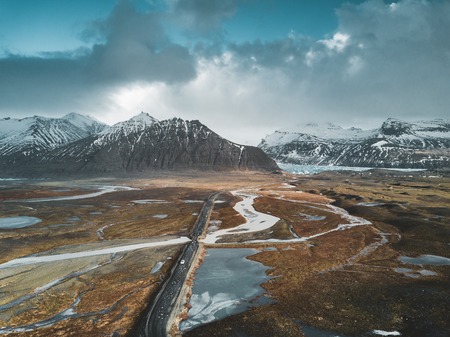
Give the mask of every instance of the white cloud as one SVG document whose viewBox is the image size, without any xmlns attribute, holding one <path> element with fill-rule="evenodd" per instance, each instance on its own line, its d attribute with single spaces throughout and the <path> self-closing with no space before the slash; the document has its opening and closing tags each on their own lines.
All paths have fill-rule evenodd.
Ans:
<svg viewBox="0 0 450 337">
<path fill-rule="evenodd" d="M 73 60 L 0 59 L 0 113 L 5 115 L 13 105 L 22 108 L 22 115 L 31 115 L 43 111 L 59 115 L 72 111 L 88 113 L 108 122 L 115 122 L 129 118 L 143 110 L 160 120 L 177 116 L 186 119 L 198 119 L 220 134 L 236 142 L 256 144 L 262 137 L 276 129 L 305 121 L 325 121 L 350 126 L 371 127 L 389 117 L 405 119 L 447 118 L 450 104 L 450 46 L 447 39 L 450 34 L 450 1 L 400 0 L 395 6 L 376 0 L 370 0 L 358 5 L 345 5 L 337 11 L 339 26 L 332 38 L 316 41 L 292 32 L 284 39 L 266 42 L 255 41 L 241 44 L 202 46 L 189 50 L 180 46 L 174 49 L 167 35 L 147 36 L 138 27 L 154 27 L 147 22 L 136 22 L 120 15 L 115 18 L 119 22 L 130 23 L 146 43 L 131 50 L 137 54 L 137 62 L 123 63 L 121 49 L 128 41 L 122 31 L 114 31 L 109 50 L 97 51 L 95 55 L 110 52 L 119 58 L 110 61 L 118 68 L 120 80 L 96 79 L 95 85 L 75 70 L 90 63 L 81 58 Z M 168 57 L 161 57 L 159 46 L 166 48 Z M 228 15 L 218 15 L 220 20 L 209 23 L 215 25 Z M 139 52 L 144 47 L 156 43 L 155 47 Z M 229 2 L 231 14 L 236 2 Z M 139 73 L 143 67 L 145 77 Z M 22 69 L 17 74 L 13 69 Z M 158 22 L 152 22 L 159 29 Z M 40 104 L 41 111 L 36 108 Z"/>
<path fill-rule="evenodd" d="M 350 41 L 350 35 L 343 33 L 338 32 L 334 34 L 332 39 L 322 40 L 318 41 L 321 43 L 325 45 L 328 49 L 333 50 L 339 52 L 341 52 L 349 45 Z"/>
<path fill-rule="evenodd" d="M 392 11 L 394 11 L 398 8 L 398 4 L 396 3 L 392 3 L 389 5 L 389 9 Z"/>
</svg>

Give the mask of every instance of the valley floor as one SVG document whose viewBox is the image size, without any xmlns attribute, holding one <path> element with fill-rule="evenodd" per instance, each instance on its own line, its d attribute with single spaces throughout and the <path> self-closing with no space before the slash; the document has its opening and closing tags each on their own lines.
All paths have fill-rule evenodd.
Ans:
<svg viewBox="0 0 450 337">
<path fill-rule="evenodd" d="M 446 336 L 450 328 L 447 316 L 450 306 L 449 276 L 450 239 L 450 178 L 431 176 L 425 172 L 405 173 L 370 171 L 354 173 L 336 172 L 310 176 L 245 173 L 209 173 L 161 174 L 146 178 L 119 180 L 35 181 L 0 181 L 0 334 L 11 336 L 132 336 L 136 324 L 186 242 L 204 200 L 213 192 L 222 191 L 211 217 L 211 230 L 201 241 L 207 247 L 256 249 L 257 253 L 248 258 L 262 263 L 269 268 L 266 273 L 271 278 L 262 284 L 270 303 L 185 332 L 186 336 L 325 336 L 369 336 L 384 335 L 421 336 Z M 421 260 L 407 259 L 421 256 Z"/>
</svg>

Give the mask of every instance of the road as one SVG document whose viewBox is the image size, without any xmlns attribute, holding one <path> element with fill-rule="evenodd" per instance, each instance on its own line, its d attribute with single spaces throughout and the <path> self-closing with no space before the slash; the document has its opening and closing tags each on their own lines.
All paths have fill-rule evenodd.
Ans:
<svg viewBox="0 0 450 337">
<path fill-rule="evenodd" d="M 170 276 L 162 286 L 152 305 L 150 307 L 139 330 L 139 337 L 165 337 L 168 335 L 167 330 L 168 320 L 180 292 L 186 280 L 190 266 L 199 246 L 198 242 L 198 238 L 203 232 L 207 224 L 208 219 L 213 209 L 215 200 L 219 193 L 214 193 L 207 198 L 197 218 L 191 237 L 192 241 L 187 244 L 179 258 L 173 267 Z"/>
</svg>

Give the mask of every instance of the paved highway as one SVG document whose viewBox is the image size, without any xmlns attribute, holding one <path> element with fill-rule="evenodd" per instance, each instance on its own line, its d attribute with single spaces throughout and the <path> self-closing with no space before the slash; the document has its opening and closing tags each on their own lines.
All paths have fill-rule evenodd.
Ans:
<svg viewBox="0 0 450 337">
<path fill-rule="evenodd" d="M 207 224 L 207 221 L 213 209 L 215 200 L 219 193 L 214 193 L 206 200 L 197 218 L 191 237 L 192 241 L 187 244 L 179 258 L 173 267 L 170 276 L 162 286 L 152 305 L 151 305 L 139 330 L 139 337 L 165 337 L 168 335 L 167 330 L 168 320 L 174 305 L 183 286 L 187 277 L 188 272 L 194 256 L 198 248 L 198 238 L 203 232 Z"/>
</svg>

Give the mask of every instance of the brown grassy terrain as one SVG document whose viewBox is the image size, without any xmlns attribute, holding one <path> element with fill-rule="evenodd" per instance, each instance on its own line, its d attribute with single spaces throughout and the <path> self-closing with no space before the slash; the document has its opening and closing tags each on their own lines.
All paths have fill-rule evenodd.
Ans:
<svg viewBox="0 0 450 337">
<path fill-rule="evenodd" d="M 373 225 L 356 227 L 346 230 L 332 232 L 301 243 L 271 243 L 275 250 L 264 250 L 250 257 L 272 268 L 267 273 L 274 277 L 263 285 L 269 296 L 274 299 L 275 303 L 196 328 L 185 336 L 303 336 L 302 326 L 310 326 L 351 336 L 371 335 L 371 330 L 401 331 L 403 336 L 446 336 L 450 328 L 447 318 L 450 300 L 450 266 L 421 266 L 405 264 L 397 260 L 401 255 L 416 256 L 428 254 L 450 257 L 449 241 L 450 229 L 448 222 L 450 199 L 450 178 L 428 178 L 416 173 L 413 177 L 390 173 L 367 173 L 361 174 L 327 173 L 318 176 L 289 178 L 290 183 L 307 193 L 298 193 L 292 189 L 286 192 L 272 187 L 257 192 L 266 196 L 255 201 L 255 209 L 278 216 L 291 225 L 297 235 L 306 236 L 332 228 L 343 219 L 316 205 L 329 197 L 335 200 L 334 204 L 370 221 Z M 299 213 L 327 217 L 320 221 L 309 221 Z M 409 268 L 412 275 L 396 272 L 396 268 Z M 372 207 L 357 205 L 362 202 L 380 202 Z M 420 275 L 425 268 L 436 275 Z M 288 202 L 279 199 L 295 200 Z"/>
<path fill-rule="evenodd" d="M 13 216 L 31 216 L 40 218 L 42 222 L 29 227 L 17 229 L 0 229 L 0 263 L 31 254 L 56 254 L 168 239 L 167 235 L 184 236 L 189 234 L 204 200 L 214 191 L 259 185 L 276 179 L 269 175 L 238 173 L 207 173 L 197 174 L 158 174 L 147 179 L 105 180 L 3 182 L 0 186 L 0 213 L 2 218 Z M 168 273 L 182 246 L 169 246 L 157 248 L 149 248 L 112 255 L 103 255 L 0 270 L 0 327 L 16 327 L 41 322 L 69 309 L 75 314 L 48 327 L 8 334 L 14 336 L 119 336 L 132 334 L 134 327 Z M 121 185 L 134 187 L 138 190 L 115 192 L 87 199 L 29 203 L 19 200 L 26 199 L 84 194 L 96 191 L 94 186 Z M 157 262 L 165 262 L 161 270 L 151 275 L 151 271 Z M 140 203 L 135 200 L 164 200 L 165 203 Z M 1 308 L 15 300 L 20 300 L 17 305 Z M 59 279 L 60 283 L 49 285 Z M 38 290 L 47 285 L 47 290 Z M 103 228 L 101 236 L 98 231 Z"/>
<path fill-rule="evenodd" d="M 401 256 L 416 256 L 430 254 L 449 257 L 450 179 L 424 177 L 420 174 L 368 173 L 327 173 L 310 177 L 231 173 L 212 173 L 160 174 L 153 177 L 116 181 L 103 180 L 67 182 L 46 181 L 23 184 L 3 184 L 0 188 L 2 200 L 86 193 L 85 186 L 95 184 L 120 184 L 135 187 L 140 190 L 115 192 L 90 199 L 42 203 L 0 202 L 1 216 L 36 216 L 44 221 L 30 227 L 14 230 L 0 230 L 0 263 L 22 256 L 45 252 L 61 253 L 161 239 L 161 235 L 188 235 L 202 203 L 186 203 L 185 200 L 203 200 L 213 191 L 231 191 L 244 188 L 260 195 L 255 201 L 255 209 L 282 218 L 275 226 L 264 232 L 226 236 L 227 247 L 272 247 L 250 257 L 272 268 L 267 273 L 274 278 L 262 285 L 275 302 L 189 331 L 186 336 L 305 336 L 301 329 L 306 325 L 351 336 L 360 336 L 376 329 L 401 331 L 403 336 L 446 336 L 450 328 L 447 318 L 450 300 L 449 286 L 450 272 L 448 266 L 420 266 L 405 264 L 397 260 Z M 22 296 L 35 293 L 35 289 L 74 271 L 84 271 L 99 264 L 98 268 L 82 273 L 44 291 L 10 309 L 0 311 L 0 326 L 18 326 L 40 321 L 72 307 L 79 316 L 64 320 L 49 327 L 10 335 L 15 336 L 113 336 L 128 335 L 170 269 L 172 260 L 179 254 L 181 246 L 168 246 L 47 264 L 19 269 L 16 275 L 8 269 L 0 270 L 0 306 Z M 312 236 L 332 229 L 346 221 L 328 207 L 333 198 L 335 205 L 372 222 L 371 226 L 360 226 L 319 236 L 304 242 L 247 244 L 239 242 L 255 239 L 288 239 Z M 232 207 L 240 200 L 229 193 L 222 193 L 211 217 L 222 228 L 231 228 L 242 223 L 243 219 Z M 140 204 L 133 200 L 164 200 L 168 203 Z M 150 273 L 155 263 L 165 261 L 161 270 L 154 274 Z M 409 268 L 410 274 L 395 272 L 395 268 Z M 424 268 L 437 275 L 420 275 Z M 361 202 L 377 202 L 375 206 L 363 206 Z M 103 239 L 98 234 L 98 230 L 105 226 Z M 154 215 L 168 215 L 162 220 Z"/>
</svg>

